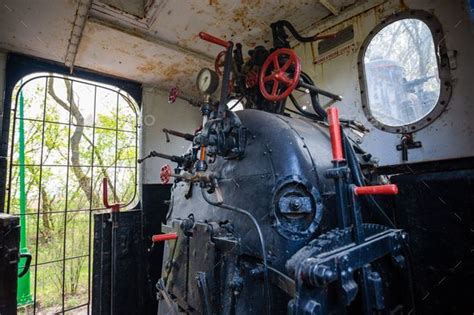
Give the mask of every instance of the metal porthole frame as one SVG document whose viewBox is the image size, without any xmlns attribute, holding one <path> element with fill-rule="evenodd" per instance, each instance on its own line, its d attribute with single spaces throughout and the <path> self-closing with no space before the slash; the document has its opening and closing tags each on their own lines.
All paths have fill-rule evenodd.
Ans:
<svg viewBox="0 0 474 315">
<path fill-rule="evenodd" d="M 408 10 L 391 15 L 385 19 L 371 31 L 360 47 L 357 62 L 359 73 L 359 78 L 361 101 L 362 109 L 368 121 L 375 127 L 383 131 L 399 134 L 410 133 L 418 131 L 426 127 L 433 122 L 445 111 L 452 93 L 452 83 L 445 39 L 441 23 L 431 14 L 422 10 Z M 395 22 L 404 19 L 417 19 L 425 23 L 430 29 L 435 47 L 435 53 L 437 61 L 439 78 L 440 78 L 440 94 L 437 103 L 430 112 L 416 121 L 402 126 L 393 126 L 385 124 L 376 119 L 371 112 L 367 94 L 367 85 L 364 64 L 364 58 L 368 46 L 374 37 L 385 27 Z"/>
<path fill-rule="evenodd" d="M 319 227 L 321 222 L 324 209 L 323 200 L 318 189 L 310 183 L 310 181 L 302 179 L 299 175 L 290 175 L 278 181 L 274 187 L 272 194 L 273 194 L 272 201 L 272 215 L 275 221 L 274 224 L 279 234 L 285 238 L 292 241 L 297 241 L 306 240 L 314 234 Z M 312 198 L 312 202 L 314 203 L 314 216 L 310 224 L 303 230 L 298 231 L 292 230 L 288 230 L 282 223 L 281 219 L 278 214 L 278 200 L 277 198 L 280 192 L 290 185 L 301 185 Z"/>
</svg>

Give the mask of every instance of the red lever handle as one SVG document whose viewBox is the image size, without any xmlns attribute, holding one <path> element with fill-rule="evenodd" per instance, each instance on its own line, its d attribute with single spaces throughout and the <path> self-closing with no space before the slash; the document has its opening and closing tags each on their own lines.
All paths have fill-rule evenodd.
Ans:
<svg viewBox="0 0 474 315">
<path fill-rule="evenodd" d="M 397 185 L 392 184 L 388 184 L 386 185 L 368 186 L 356 187 L 354 188 L 354 192 L 356 196 L 363 195 L 394 195 L 398 194 L 398 189 Z"/>
<path fill-rule="evenodd" d="M 120 208 L 120 204 L 114 204 L 110 205 L 108 202 L 108 185 L 107 178 L 104 177 L 103 180 L 102 185 L 103 183 L 103 192 L 102 196 L 104 207 L 107 209 L 111 209 L 113 213 L 114 212 L 118 212 Z"/>
<path fill-rule="evenodd" d="M 203 40 L 228 48 L 229 46 L 229 42 L 204 32 L 200 32 L 199 35 L 199 37 Z"/>
<path fill-rule="evenodd" d="M 166 234 L 161 234 L 153 235 L 152 237 L 152 241 L 153 243 L 160 242 L 164 241 L 169 240 L 177 239 L 177 233 L 168 233 Z"/>
<path fill-rule="evenodd" d="M 104 207 L 108 209 L 110 206 L 108 202 L 108 187 L 107 178 L 104 177 L 103 180 L 102 185 L 103 183 L 103 192 L 102 196 Z"/>
<path fill-rule="evenodd" d="M 327 118 L 329 126 L 330 137 L 332 149 L 332 155 L 334 161 L 343 161 L 344 159 L 342 146 L 341 133 L 339 118 L 338 113 L 338 109 L 334 107 L 327 108 L 327 113 L 328 117 Z"/>
</svg>

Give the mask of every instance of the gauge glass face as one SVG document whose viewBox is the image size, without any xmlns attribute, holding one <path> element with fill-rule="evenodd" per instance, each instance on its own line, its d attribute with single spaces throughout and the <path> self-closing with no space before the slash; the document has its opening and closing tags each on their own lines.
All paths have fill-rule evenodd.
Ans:
<svg viewBox="0 0 474 315">
<path fill-rule="evenodd" d="M 208 68 L 203 68 L 199 73 L 197 79 L 197 86 L 200 91 L 204 93 L 208 93 L 210 94 L 216 91 L 218 86 L 219 80 L 217 75 L 215 72 Z"/>
<path fill-rule="evenodd" d="M 211 78 L 212 75 L 209 69 L 203 69 L 205 70 L 201 72 L 198 78 L 198 87 L 201 92 L 206 92 L 209 88 L 211 84 L 212 76 Z"/>
</svg>

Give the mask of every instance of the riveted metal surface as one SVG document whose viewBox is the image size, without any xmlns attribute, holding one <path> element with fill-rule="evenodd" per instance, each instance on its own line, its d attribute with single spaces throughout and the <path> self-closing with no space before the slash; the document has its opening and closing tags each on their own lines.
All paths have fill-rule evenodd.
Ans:
<svg viewBox="0 0 474 315">
<path fill-rule="evenodd" d="M 209 170 L 216 173 L 220 179 L 219 185 L 225 203 L 246 209 L 252 213 L 260 223 L 262 231 L 267 243 L 269 256 L 273 266 L 282 271 L 287 258 L 314 234 L 327 229 L 329 225 L 334 224 L 334 214 L 330 211 L 323 212 L 325 208 L 330 208 L 333 201 L 334 187 L 331 181 L 322 176 L 323 172 L 331 166 L 330 144 L 326 128 L 304 120 L 280 116 L 258 110 L 244 110 L 236 113 L 249 131 L 246 154 L 242 160 L 225 160 L 219 157 L 215 163 L 209 165 Z M 243 249 L 246 254 L 257 257 L 261 256 L 256 233 L 250 227 L 250 222 L 239 214 L 211 206 L 202 199 L 199 186 L 194 186 L 192 198 L 187 199 L 183 196 L 189 191 L 189 185 L 181 182 L 173 190 L 173 202 L 171 218 L 184 218 L 192 212 L 197 220 L 229 221 L 234 225 L 236 235 L 242 238 L 242 243 L 247 245 Z M 295 180 L 305 186 L 310 193 L 309 197 L 314 198 L 315 205 L 311 213 L 312 222 L 307 232 L 295 233 L 292 238 L 289 233 L 282 233 L 279 220 L 275 217 L 275 207 L 279 203 L 274 198 L 280 187 Z"/>
</svg>

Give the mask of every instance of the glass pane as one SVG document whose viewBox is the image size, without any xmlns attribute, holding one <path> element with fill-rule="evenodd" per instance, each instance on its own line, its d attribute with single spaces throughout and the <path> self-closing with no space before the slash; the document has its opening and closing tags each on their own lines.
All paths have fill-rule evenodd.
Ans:
<svg viewBox="0 0 474 315">
<path fill-rule="evenodd" d="M 37 313 L 44 314 L 54 314 L 61 311 L 63 282 L 62 280 L 63 270 L 63 262 L 58 262 L 49 264 L 38 266 L 37 273 L 37 290 L 36 294 L 37 300 Z"/>
<path fill-rule="evenodd" d="M 131 99 L 127 98 L 122 95 L 119 95 L 119 103 L 118 124 L 119 124 L 118 128 L 121 130 L 126 130 L 133 131 L 136 129 L 137 121 L 136 107 Z"/>
<path fill-rule="evenodd" d="M 46 78 L 37 78 L 32 80 L 25 83 L 21 90 L 21 94 L 22 95 L 18 94 L 18 99 L 16 104 L 17 108 L 16 117 L 19 118 L 21 117 L 20 108 L 20 103 L 23 99 L 23 118 L 42 120 L 44 113 L 45 94 Z"/>
<path fill-rule="evenodd" d="M 119 99 L 117 91 L 116 92 L 101 88 L 97 88 L 96 101 L 96 105 L 95 126 L 105 128 L 116 129 L 117 125 L 117 108 Z"/>
<path fill-rule="evenodd" d="M 67 213 L 66 243 L 66 257 L 68 258 L 81 257 L 81 261 L 85 259 L 87 265 L 87 257 L 82 257 L 83 256 L 87 256 L 89 252 L 89 235 L 90 237 L 89 229 L 91 228 L 90 213 L 89 211 L 79 212 L 71 212 Z"/>
<path fill-rule="evenodd" d="M 92 204 L 92 199 L 96 198 L 101 199 L 92 188 L 91 173 L 92 167 L 70 167 L 69 172 L 68 193 L 67 208 L 70 210 L 81 210 L 90 209 L 90 205 Z"/>
<path fill-rule="evenodd" d="M 416 19 L 402 19 L 388 25 L 376 34 L 368 46 L 364 58 L 364 63 L 368 93 L 368 103 L 371 112 L 375 119 L 386 125 L 393 126 L 401 126 L 416 122 L 431 112 L 437 103 L 440 92 L 440 82 L 434 44 L 431 32 L 425 23 Z"/>
<path fill-rule="evenodd" d="M 117 166 L 135 167 L 137 158 L 136 153 L 137 144 L 136 133 L 128 132 L 117 132 L 118 139 L 117 144 L 118 144 L 117 151 Z"/>
<path fill-rule="evenodd" d="M 98 166 L 109 167 L 115 165 L 116 159 L 116 139 L 117 133 L 115 130 L 111 130 L 98 128 L 95 131 L 95 137 L 94 160 L 94 166 Z"/>
<path fill-rule="evenodd" d="M 65 309 L 73 308 L 83 304 L 87 303 L 88 299 L 88 257 L 78 257 L 80 258 L 71 259 L 67 260 L 65 266 L 65 271 L 67 275 L 65 279 Z M 73 311 L 69 312 L 69 314 L 87 314 L 87 308 L 80 308 Z"/>
<path fill-rule="evenodd" d="M 43 163 L 49 165 L 67 165 L 68 157 L 68 148 L 69 126 L 64 124 L 52 123 L 44 123 L 44 136 L 43 159 Z M 72 136 L 72 130 L 71 133 Z"/>
<path fill-rule="evenodd" d="M 78 82 L 74 82 L 73 87 L 74 103 L 77 109 L 74 113 L 73 123 L 81 125 L 89 126 L 93 126 L 94 120 L 94 116 L 95 92 L 95 87 L 90 84 Z"/>
<path fill-rule="evenodd" d="M 29 165 L 40 165 L 41 157 L 41 150 L 43 130 L 43 125 L 41 122 L 26 120 L 21 120 L 17 119 L 14 134 L 14 149 L 12 159 L 13 164 L 17 166 L 20 162 L 19 159 L 20 147 L 20 136 L 21 124 L 23 124 L 23 134 L 24 156 L 24 164 Z"/>
<path fill-rule="evenodd" d="M 38 264 L 44 264 L 55 261 L 59 261 L 63 259 L 64 225 L 64 213 L 49 213 L 43 209 L 39 217 L 39 222 L 38 226 L 39 230 L 38 241 Z M 29 245 L 32 253 L 35 253 L 36 238 Z M 31 217 L 30 219 L 36 223 L 36 218 Z"/>
<path fill-rule="evenodd" d="M 93 134 L 94 131 L 93 128 L 78 126 L 71 126 L 70 149 L 70 166 L 91 166 L 92 160 L 92 147 L 94 139 Z"/>
<path fill-rule="evenodd" d="M 117 168 L 117 175 L 116 179 L 117 195 L 119 202 L 123 204 L 127 204 L 131 202 L 135 196 L 136 188 L 136 173 L 135 169 L 125 168 Z M 134 205 L 133 203 L 129 206 L 133 207 Z"/>
<path fill-rule="evenodd" d="M 68 123 L 71 121 L 72 123 L 76 123 L 74 117 L 70 111 L 71 107 L 70 105 L 73 100 L 73 108 L 76 108 L 75 99 L 73 95 L 74 82 L 70 80 L 58 77 L 49 77 L 48 80 L 47 90 L 46 107 L 46 111 L 45 120 L 53 122 Z"/>
</svg>

